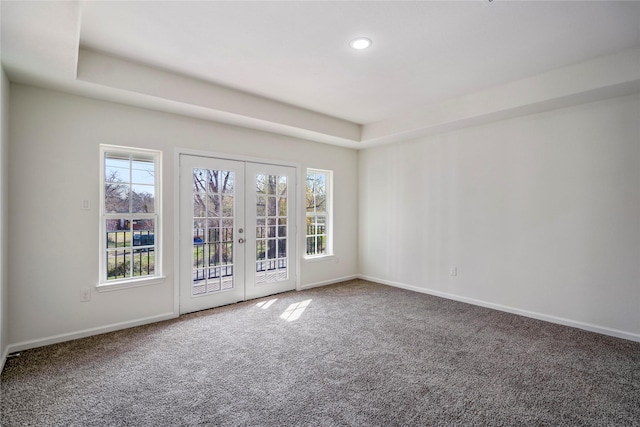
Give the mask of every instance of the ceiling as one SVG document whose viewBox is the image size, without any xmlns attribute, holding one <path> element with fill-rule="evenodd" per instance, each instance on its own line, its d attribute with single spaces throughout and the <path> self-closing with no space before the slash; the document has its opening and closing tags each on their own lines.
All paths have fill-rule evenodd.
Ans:
<svg viewBox="0 0 640 427">
<path fill-rule="evenodd" d="M 357 148 L 376 141 L 389 142 L 431 127 L 431 134 L 441 129 L 433 120 L 433 112 L 482 102 L 481 96 L 500 96 L 500 90 L 525 90 L 525 81 L 531 86 L 533 78 L 561 78 L 560 71 L 583 64 L 586 71 L 595 68 L 599 58 L 615 58 L 619 64 L 631 55 L 630 69 L 634 69 L 640 46 L 640 2 L 576 1 L 525 2 L 521 1 L 321 1 L 230 1 L 161 2 L 151 1 L 21 2 L 2 0 L 2 61 L 11 81 L 40 85 L 79 94 L 257 128 Z M 640 69 L 634 76 L 593 82 L 578 90 L 583 93 L 616 85 L 617 91 L 640 88 Z M 373 39 L 372 47 L 361 52 L 349 48 L 349 41 L 359 35 Z M 524 101 L 512 99 L 507 107 L 517 109 Z M 468 122 L 460 111 L 456 117 L 461 124 Z M 559 97 L 549 93 L 545 101 Z M 148 86 L 157 78 L 157 87 Z"/>
</svg>

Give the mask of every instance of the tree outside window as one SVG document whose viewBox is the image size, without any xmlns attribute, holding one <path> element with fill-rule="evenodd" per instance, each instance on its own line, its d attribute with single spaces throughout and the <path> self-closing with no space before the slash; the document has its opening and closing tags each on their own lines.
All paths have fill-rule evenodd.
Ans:
<svg viewBox="0 0 640 427">
<path fill-rule="evenodd" d="M 101 207 L 101 283 L 159 275 L 158 224 L 159 220 L 158 209 L 158 190 L 159 152 L 118 147 L 105 146 L 101 147 L 103 195 Z"/>
<path fill-rule="evenodd" d="M 308 169 L 306 179 L 306 256 L 318 256 L 330 254 L 330 202 L 331 172 L 327 171 Z"/>
</svg>

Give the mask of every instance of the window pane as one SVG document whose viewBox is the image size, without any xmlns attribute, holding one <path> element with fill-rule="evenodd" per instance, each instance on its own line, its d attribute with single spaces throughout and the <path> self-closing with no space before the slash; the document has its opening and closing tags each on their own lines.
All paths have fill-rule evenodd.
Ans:
<svg viewBox="0 0 640 427">
<path fill-rule="evenodd" d="M 315 185 L 314 190 L 315 194 L 325 194 L 326 192 L 326 178 L 324 174 L 315 174 Z"/>
<path fill-rule="evenodd" d="M 207 219 L 207 242 L 210 243 L 219 242 L 221 237 L 220 228 L 220 219 Z"/>
<path fill-rule="evenodd" d="M 132 213 L 154 213 L 154 199 L 155 187 L 147 185 L 132 185 L 132 191 L 131 195 L 132 199 Z"/>
<path fill-rule="evenodd" d="M 267 259 L 266 258 L 266 250 L 265 241 L 263 240 L 257 240 L 256 245 L 256 258 L 258 261 Z"/>
<path fill-rule="evenodd" d="M 204 243 L 205 239 L 205 230 L 202 224 L 194 224 L 193 235 L 193 244 L 199 244 Z M 197 223 L 199 221 L 193 221 Z"/>
<path fill-rule="evenodd" d="M 257 176 L 256 174 L 256 193 L 264 195 L 267 191 L 267 176 L 262 174 L 258 174 Z"/>
<path fill-rule="evenodd" d="M 315 212 L 315 198 L 313 192 L 307 191 L 310 189 L 308 188 L 307 187 L 306 200 L 306 212 L 311 213 Z"/>
<path fill-rule="evenodd" d="M 209 266 L 216 266 L 220 265 L 220 244 L 218 243 L 208 244 L 209 248 Z"/>
<path fill-rule="evenodd" d="M 220 217 L 220 196 L 215 194 L 206 194 L 207 210 L 207 216 L 210 218 Z"/>
<path fill-rule="evenodd" d="M 202 218 L 206 217 L 206 208 L 205 201 L 207 196 L 205 195 L 196 194 L 195 196 L 194 194 L 193 210 L 193 214 L 194 218 Z"/>
<path fill-rule="evenodd" d="M 105 186 L 105 213 L 128 213 L 130 208 L 129 203 L 130 186 L 127 184 L 111 184 L 107 183 Z"/>
<path fill-rule="evenodd" d="M 132 160 L 131 165 L 131 179 L 132 183 L 141 184 L 151 185 L 151 186 L 155 185 L 155 165 L 153 160 Z"/>
<path fill-rule="evenodd" d="M 105 157 L 105 164 L 104 166 L 105 174 L 104 178 L 105 182 L 129 182 L 130 178 L 130 162 L 129 158 Z"/>
<path fill-rule="evenodd" d="M 233 196 L 223 196 L 222 199 L 222 217 L 228 218 L 232 218 L 234 214 L 234 200 Z"/>
<path fill-rule="evenodd" d="M 222 171 L 220 172 L 222 183 L 221 182 L 222 188 L 222 192 L 225 193 L 233 193 L 234 189 L 234 179 L 233 172 L 227 171 Z"/>
<path fill-rule="evenodd" d="M 219 193 L 219 171 L 215 170 L 206 170 L 205 177 L 206 177 L 205 188 L 207 192 L 215 193 Z"/>
<path fill-rule="evenodd" d="M 287 243 L 286 239 L 279 239 L 278 242 L 278 256 L 279 258 L 283 258 L 286 257 L 286 252 L 287 254 L 286 247 Z"/>
<path fill-rule="evenodd" d="M 287 194 L 287 177 L 285 176 L 281 176 L 280 178 L 279 176 L 278 191 L 278 195 L 282 196 L 286 196 Z"/>
<path fill-rule="evenodd" d="M 310 255 L 316 255 L 315 242 L 315 237 L 311 236 L 308 236 L 306 240 L 307 244 L 307 254 Z"/>
<path fill-rule="evenodd" d="M 227 243 L 223 243 L 221 244 L 222 250 L 222 264 L 231 264 L 233 261 L 233 244 L 234 243 L 231 242 Z"/>
<path fill-rule="evenodd" d="M 257 196 L 256 205 L 256 214 L 258 217 L 262 217 L 266 216 L 266 197 L 264 196 Z"/>
<path fill-rule="evenodd" d="M 328 253 L 328 244 L 330 232 L 328 229 L 329 219 L 328 214 L 330 207 L 330 184 L 331 172 L 310 170 L 307 172 L 306 187 L 306 206 L 307 216 L 306 220 L 307 250 L 307 255 L 320 255 Z"/>
<path fill-rule="evenodd" d="M 221 285 L 219 277 L 220 277 L 220 271 L 219 267 L 214 269 L 209 269 L 209 280 L 207 280 L 206 291 L 207 293 L 219 291 L 221 289 Z"/>
<path fill-rule="evenodd" d="M 157 217 L 136 218 L 137 214 L 156 214 L 156 195 L 159 152 L 152 153 L 141 150 L 123 148 L 120 152 L 112 152 L 102 151 L 104 173 L 102 180 L 104 195 L 101 212 L 102 237 L 104 241 L 100 256 L 102 265 L 101 280 L 124 279 L 157 274 L 155 262 L 157 251 L 156 241 L 158 237 L 156 227 Z M 202 227 L 194 223 L 194 241 L 203 233 Z M 115 214 L 121 217 L 105 218 L 106 214 Z M 198 200 L 193 199 L 197 210 Z"/>
<path fill-rule="evenodd" d="M 143 248 L 134 250 L 132 255 L 133 261 L 133 277 L 151 275 L 155 274 L 155 252 L 153 247 Z"/>
<path fill-rule="evenodd" d="M 130 221 L 126 219 L 106 219 L 106 238 L 107 248 L 116 248 L 129 247 L 131 246 L 131 242 Z"/>
<path fill-rule="evenodd" d="M 276 257 L 276 240 L 274 239 L 268 239 L 267 242 L 267 259 L 275 259 Z"/>
<path fill-rule="evenodd" d="M 276 216 L 276 197 L 272 196 L 269 196 L 267 202 L 267 208 L 268 216 Z"/>
<path fill-rule="evenodd" d="M 278 178 L 277 176 L 269 175 L 268 178 L 268 186 L 267 191 L 269 195 L 274 195 L 278 192 L 276 190 L 277 188 L 278 182 Z"/>
<path fill-rule="evenodd" d="M 317 254 L 325 254 L 326 252 L 326 236 L 322 235 L 317 237 Z"/>
<path fill-rule="evenodd" d="M 205 265 L 205 248 L 204 250 L 205 245 L 201 243 L 194 243 L 193 248 L 193 267 L 198 268 L 204 267 Z"/>
<path fill-rule="evenodd" d="M 316 195 L 315 200 L 315 212 L 322 212 L 322 213 L 326 212 L 326 197 L 323 195 Z"/>
<path fill-rule="evenodd" d="M 314 235 L 316 234 L 315 227 L 314 217 L 307 217 L 306 220 L 306 233 L 309 237 L 309 235 Z"/>
<path fill-rule="evenodd" d="M 154 226 L 154 221 L 151 219 L 141 219 L 135 220 L 132 221 L 133 225 L 133 246 L 143 246 L 154 245 L 155 241 Z"/>
<path fill-rule="evenodd" d="M 315 216 L 314 219 L 316 227 L 316 234 L 326 234 L 326 217 L 322 216 Z"/>
<path fill-rule="evenodd" d="M 193 169 L 193 183 L 194 185 L 193 190 L 195 193 L 202 192 L 206 192 L 207 186 L 207 171 L 203 169 Z"/>
<path fill-rule="evenodd" d="M 125 249 L 127 250 L 116 250 L 107 252 L 107 279 L 109 280 L 130 277 L 131 255 L 131 250 Z"/>
</svg>

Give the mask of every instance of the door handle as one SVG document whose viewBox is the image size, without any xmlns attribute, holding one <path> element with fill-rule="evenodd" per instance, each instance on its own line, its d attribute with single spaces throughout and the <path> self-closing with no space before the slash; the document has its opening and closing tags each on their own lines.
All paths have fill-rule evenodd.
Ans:
<svg viewBox="0 0 640 427">
<path fill-rule="evenodd" d="M 243 238 L 239 238 L 238 243 L 244 243 L 245 241 L 245 239 Z"/>
</svg>

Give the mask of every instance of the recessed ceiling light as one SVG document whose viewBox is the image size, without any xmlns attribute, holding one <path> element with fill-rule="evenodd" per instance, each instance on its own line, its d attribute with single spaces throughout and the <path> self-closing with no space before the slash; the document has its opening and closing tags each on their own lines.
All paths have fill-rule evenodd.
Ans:
<svg viewBox="0 0 640 427">
<path fill-rule="evenodd" d="M 352 40 L 351 39 L 350 45 L 353 49 L 360 50 L 366 49 L 371 46 L 372 42 L 369 38 L 361 37 L 359 37 Z"/>
</svg>

